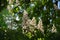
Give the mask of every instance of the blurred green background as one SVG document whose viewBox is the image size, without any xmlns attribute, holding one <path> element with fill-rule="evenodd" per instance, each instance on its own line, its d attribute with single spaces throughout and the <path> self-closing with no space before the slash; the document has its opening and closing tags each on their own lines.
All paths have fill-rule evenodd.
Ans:
<svg viewBox="0 0 60 40">
<path fill-rule="evenodd" d="M 60 2 L 59 4 L 60 0 L 0 0 L 0 40 L 60 40 L 60 7 L 59 9 L 60 6 Z M 24 11 L 25 10 L 28 14 L 27 18 L 28 16 L 30 20 L 32 20 L 34 16 L 36 20 L 36 25 L 38 25 L 40 18 L 42 20 L 43 28 L 44 32 L 42 33 L 40 29 L 34 28 L 36 27 L 30 28 L 32 30 L 34 32 L 31 32 L 31 31 L 27 29 L 30 29 L 28 28 L 24 29 L 23 28 L 22 24 L 23 20 L 21 19 L 23 19 Z M 27 33 L 26 31 L 26 29 L 28 31 Z M 26 32 L 23 33 L 24 30 Z M 31 27 L 33 26 L 29 26 L 30 27 Z"/>
</svg>

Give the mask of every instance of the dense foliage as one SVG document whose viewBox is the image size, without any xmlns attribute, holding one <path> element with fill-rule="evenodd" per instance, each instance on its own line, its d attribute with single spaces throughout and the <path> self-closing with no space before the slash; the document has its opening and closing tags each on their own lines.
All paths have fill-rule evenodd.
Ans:
<svg viewBox="0 0 60 40">
<path fill-rule="evenodd" d="M 59 40 L 60 38 L 59 39 L 60 35 L 60 10 L 58 8 L 58 1 L 56 0 L 54 3 L 53 0 L 1 0 L 0 3 L 0 40 Z M 31 25 L 25 29 L 23 29 L 22 22 L 24 23 L 23 21 L 27 22 L 27 21 L 28 17 L 30 21 L 34 19 L 36 20 L 36 25 L 32 26 L 33 25 Z M 37 25 L 38 25 L 40 21 L 41 22 L 42 19 L 42 24 L 41 25 L 43 26 L 43 30 L 45 31 L 41 32 L 41 29 L 34 28 L 36 27 L 35 26 L 39 27 Z M 26 14 L 24 14 L 25 11 Z M 27 23 L 23 24 L 25 25 Z M 27 29 L 27 33 L 26 31 Z M 30 28 L 31 27 L 33 28 Z"/>
</svg>

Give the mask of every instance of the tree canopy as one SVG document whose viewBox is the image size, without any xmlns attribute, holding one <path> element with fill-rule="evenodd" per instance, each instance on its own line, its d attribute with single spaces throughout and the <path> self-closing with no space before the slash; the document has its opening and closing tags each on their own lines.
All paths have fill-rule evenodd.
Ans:
<svg viewBox="0 0 60 40">
<path fill-rule="evenodd" d="M 59 36 L 60 38 L 60 1 L 58 0 L 1 0 L 0 3 L 0 33 L 1 37 L 0 35 L 0 40 L 56 40 L 60 39 Z"/>
</svg>

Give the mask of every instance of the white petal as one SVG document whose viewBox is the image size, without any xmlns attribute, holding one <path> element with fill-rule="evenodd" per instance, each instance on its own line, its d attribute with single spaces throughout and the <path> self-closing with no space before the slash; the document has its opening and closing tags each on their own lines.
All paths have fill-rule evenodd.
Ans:
<svg viewBox="0 0 60 40">
<path fill-rule="evenodd" d="M 20 20 L 18 16 L 17 15 L 16 19 L 18 22 Z"/>
</svg>

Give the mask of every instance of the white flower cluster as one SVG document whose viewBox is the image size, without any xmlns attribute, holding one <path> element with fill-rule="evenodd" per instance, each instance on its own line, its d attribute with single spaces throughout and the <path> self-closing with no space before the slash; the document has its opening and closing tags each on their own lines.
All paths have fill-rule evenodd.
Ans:
<svg viewBox="0 0 60 40">
<path fill-rule="evenodd" d="M 36 26 L 36 20 L 34 16 L 31 21 L 31 19 L 29 19 L 28 14 L 26 10 L 24 10 L 23 16 L 23 20 L 22 25 L 23 29 L 26 29 L 28 31 L 34 31 L 35 28 L 38 29 L 43 33 L 44 33 L 43 24 L 42 25 L 42 20 L 40 19 L 38 24 Z"/>
<path fill-rule="evenodd" d="M 34 32 L 34 29 L 39 29 L 41 32 L 42 33 L 44 34 L 44 29 L 41 17 L 40 19 L 38 23 L 39 24 L 36 24 L 36 20 L 34 16 L 31 21 L 31 19 L 29 19 L 28 14 L 26 10 L 24 10 L 23 16 L 22 29 L 26 31 L 27 32 L 29 31 L 32 32 L 30 31 Z M 53 33 L 56 33 L 57 31 L 55 26 L 54 23 L 52 29 L 47 29 L 49 30 Z"/>
<path fill-rule="evenodd" d="M 54 24 L 53 24 L 51 32 L 54 33 L 58 32 L 57 31 L 57 30 Z"/>
<path fill-rule="evenodd" d="M 9 18 L 9 16 L 8 16 L 4 19 L 6 20 L 6 24 L 7 24 L 9 29 L 16 30 L 18 28 L 16 23 L 14 23 L 13 19 L 14 19 L 13 15 L 14 17 L 14 13 L 12 11 L 14 7 L 20 5 L 19 2 L 19 0 L 8 0 L 8 4 L 9 4 L 7 7 L 8 11 L 11 13 Z M 18 21 L 20 20 L 18 15 L 17 14 L 15 20 Z M 14 1 L 16 1 L 16 3 L 14 5 Z"/>
</svg>

